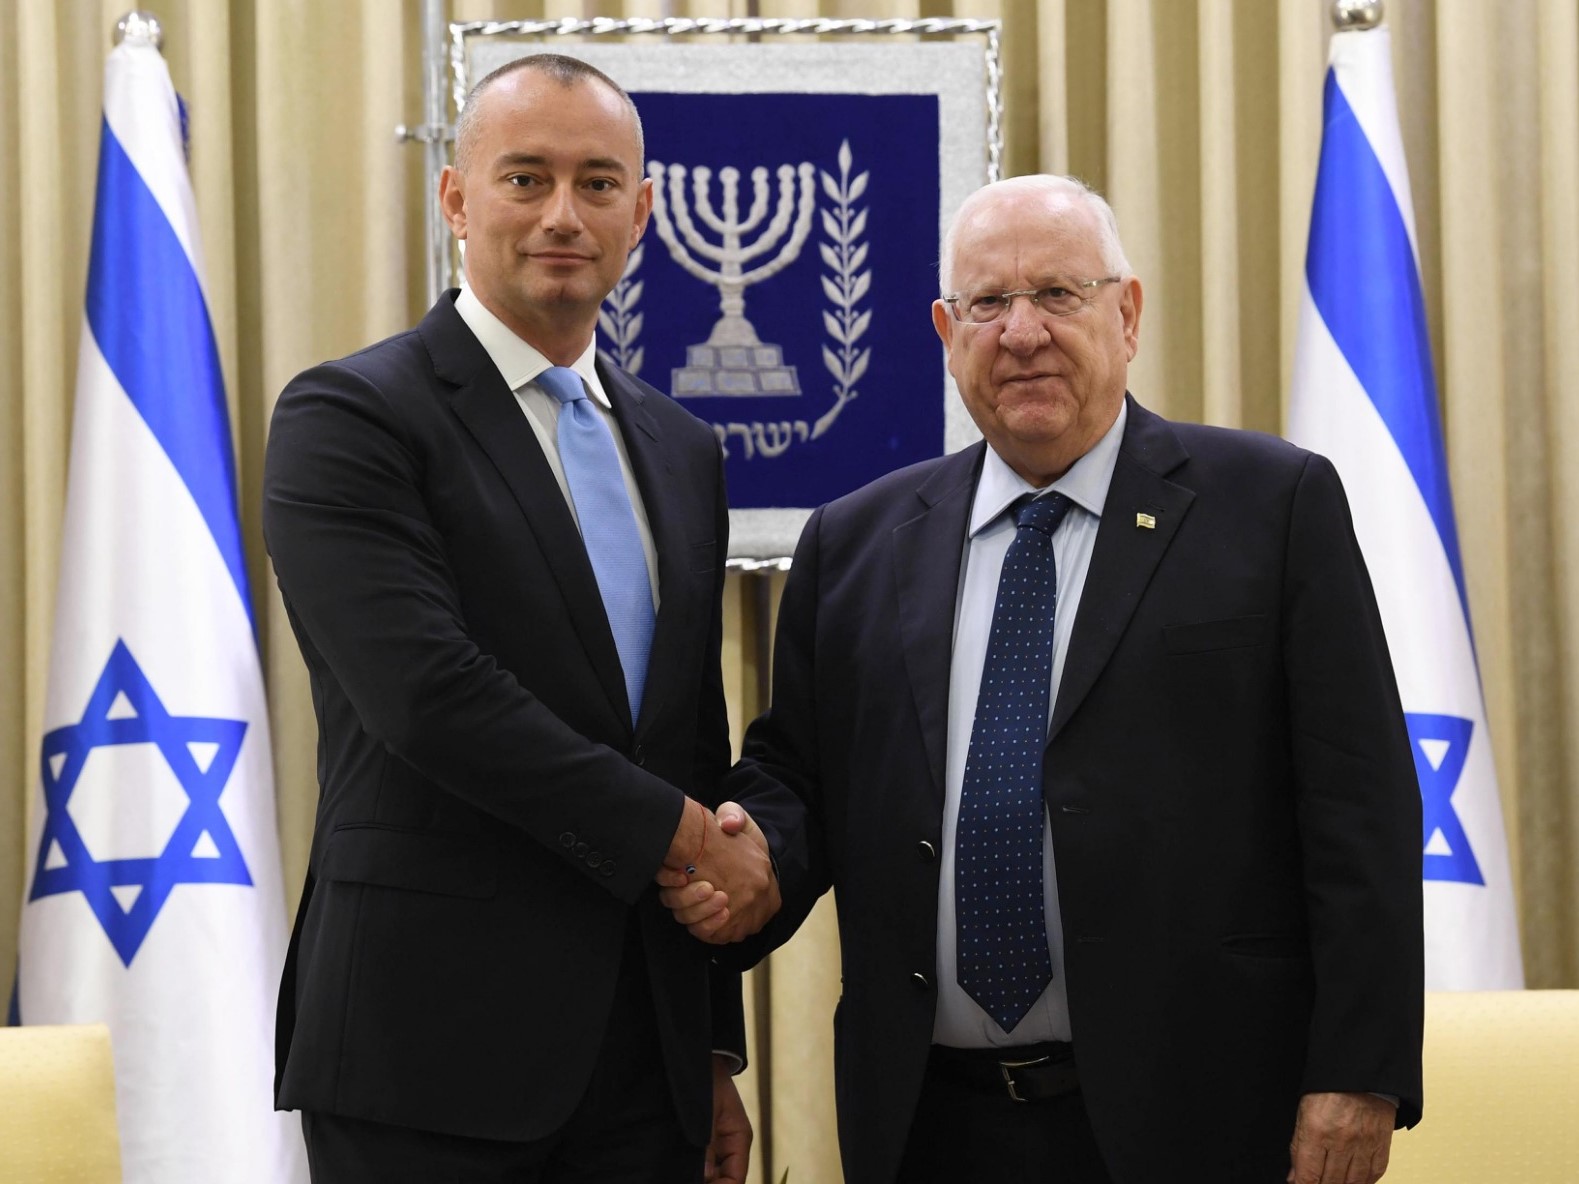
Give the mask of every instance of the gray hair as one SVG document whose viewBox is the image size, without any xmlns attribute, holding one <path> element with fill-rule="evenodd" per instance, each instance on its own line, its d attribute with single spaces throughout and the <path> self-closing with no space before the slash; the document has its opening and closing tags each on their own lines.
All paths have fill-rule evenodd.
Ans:
<svg viewBox="0 0 1579 1184">
<path fill-rule="evenodd" d="M 1094 189 L 1077 177 L 1051 174 L 1034 174 L 1005 179 L 977 190 L 967 197 L 951 220 L 942 242 L 939 265 L 941 291 L 950 294 L 954 248 L 959 227 L 983 196 L 1010 190 L 1028 191 L 1070 197 L 1085 203 L 1095 215 L 1099 251 L 1108 274 L 1126 278 L 1132 273 L 1122 245 L 1116 215 L 1107 201 Z"/>
<path fill-rule="evenodd" d="M 567 88 L 581 81 L 599 82 L 616 94 L 630 113 L 635 127 L 637 147 L 637 176 L 645 170 L 644 132 L 639 112 L 629 94 L 606 74 L 580 59 L 561 54 L 541 53 L 516 59 L 496 68 L 473 86 L 465 99 L 455 126 L 455 168 L 462 173 L 467 172 L 478 134 L 478 98 L 500 79 L 525 70 L 534 70 L 545 73 Z"/>
</svg>

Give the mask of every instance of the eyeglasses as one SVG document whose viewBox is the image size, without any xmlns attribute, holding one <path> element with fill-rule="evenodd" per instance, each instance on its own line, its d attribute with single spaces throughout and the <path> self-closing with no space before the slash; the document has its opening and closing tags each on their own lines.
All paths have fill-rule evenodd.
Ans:
<svg viewBox="0 0 1579 1184">
<path fill-rule="evenodd" d="M 1089 280 L 1056 280 L 1040 288 L 1010 291 L 988 290 L 956 293 L 942 297 L 955 320 L 971 324 L 984 324 L 998 320 L 1006 315 L 1015 296 L 1027 296 L 1036 308 L 1047 315 L 1062 317 L 1078 313 L 1093 302 L 1094 295 L 1084 295 L 1106 285 L 1121 282 L 1121 276 L 1111 276 Z"/>
</svg>

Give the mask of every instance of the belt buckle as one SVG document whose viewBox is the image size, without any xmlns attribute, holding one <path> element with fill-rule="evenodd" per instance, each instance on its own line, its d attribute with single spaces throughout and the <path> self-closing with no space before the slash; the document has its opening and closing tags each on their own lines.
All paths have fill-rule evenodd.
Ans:
<svg viewBox="0 0 1579 1184">
<path fill-rule="evenodd" d="M 1010 1098 L 1018 1103 L 1027 1103 L 1032 1100 L 1020 1096 L 1016 1089 L 1017 1085 L 1012 1070 L 1048 1063 L 1052 1059 L 1048 1054 L 1040 1057 L 1028 1060 L 1012 1062 L 998 1062 L 999 1067 Z"/>
</svg>

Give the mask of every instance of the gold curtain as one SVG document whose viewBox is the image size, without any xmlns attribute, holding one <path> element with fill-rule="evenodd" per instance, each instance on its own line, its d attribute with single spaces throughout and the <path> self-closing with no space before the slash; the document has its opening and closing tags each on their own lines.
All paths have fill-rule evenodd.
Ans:
<svg viewBox="0 0 1579 1184">
<path fill-rule="evenodd" d="M 1579 29 L 1573 0 L 1391 0 L 1388 10 L 1451 473 L 1516 878 L 1529 985 L 1579 987 L 1579 787 L 1579 516 L 1563 512 L 1579 496 L 1579 474 L 1563 460 L 1579 443 Z M 1171 416 L 1278 432 L 1283 417 L 1320 127 L 1327 0 L 782 0 L 762 0 L 760 16 L 985 17 L 1003 20 L 1009 172 L 1074 171 L 1110 194 L 1149 299 L 1132 388 L 1148 405 Z M 291 905 L 302 877 L 314 803 L 314 729 L 305 679 L 258 539 L 259 469 L 272 400 L 292 373 L 410 325 L 424 306 L 421 151 L 395 142 L 393 126 L 421 120 L 420 12 L 417 0 L 160 0 L 167 60 L 190 107 L 191 165 L 238 458 L 240 497 L 271 697 L 281 834 Z M 95 176 L 103 61 L 126 0 L 5 0 L 0 12 L 0 284 L 0 770 L 0 982 L 9 982 L 22 889 L 24 804 L 34 787 Z M 760 1113 L 757 1161 L 798 1184 L 836 1182 L 829 1015 L 838 991 L 837 937 L 827 900 L 793 943 L 753 976 L 757 1046 L 747 1091 Z M 729 0 L 451 0 L 455 19 L 748 14 Z M 781 583 L 731 578 L 726 663 L 736 733 L 759 704 L 756 636 Z"/>
</svg>

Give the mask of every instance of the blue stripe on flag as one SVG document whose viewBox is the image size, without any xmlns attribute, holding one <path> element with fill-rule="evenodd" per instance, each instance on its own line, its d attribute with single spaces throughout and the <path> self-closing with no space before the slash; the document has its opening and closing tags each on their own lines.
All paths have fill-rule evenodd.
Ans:
<svg viewBox="0 0 1579 1184">
<path fill-rule="evenodd" d="M 1335 72 L 1329 69 L 1325 89 L 1324 131 L 1307 257 L 1307 276 L 1313 300 L 1337 345 L 1380 414 L 1408 466 L 1436 526 L 1458 589 L 1467 624 L 1469 617 L 1461 557 L 1449 487 L 1421 286 L 1404 217 L 1381 165 L 1338 84 Z"/>
<path fill-rule="evenodd" d="M 103 356 L 188 487 L 224 558 L 250 622 L 252 610 L 235 499 L 235 474 L 221 369 L 211 324 L 200 285 L 189 258 L 150 190 L 105 120 L 103 124 L 91 259 L 86 302 L 88 321 Z"/>
</svg>

